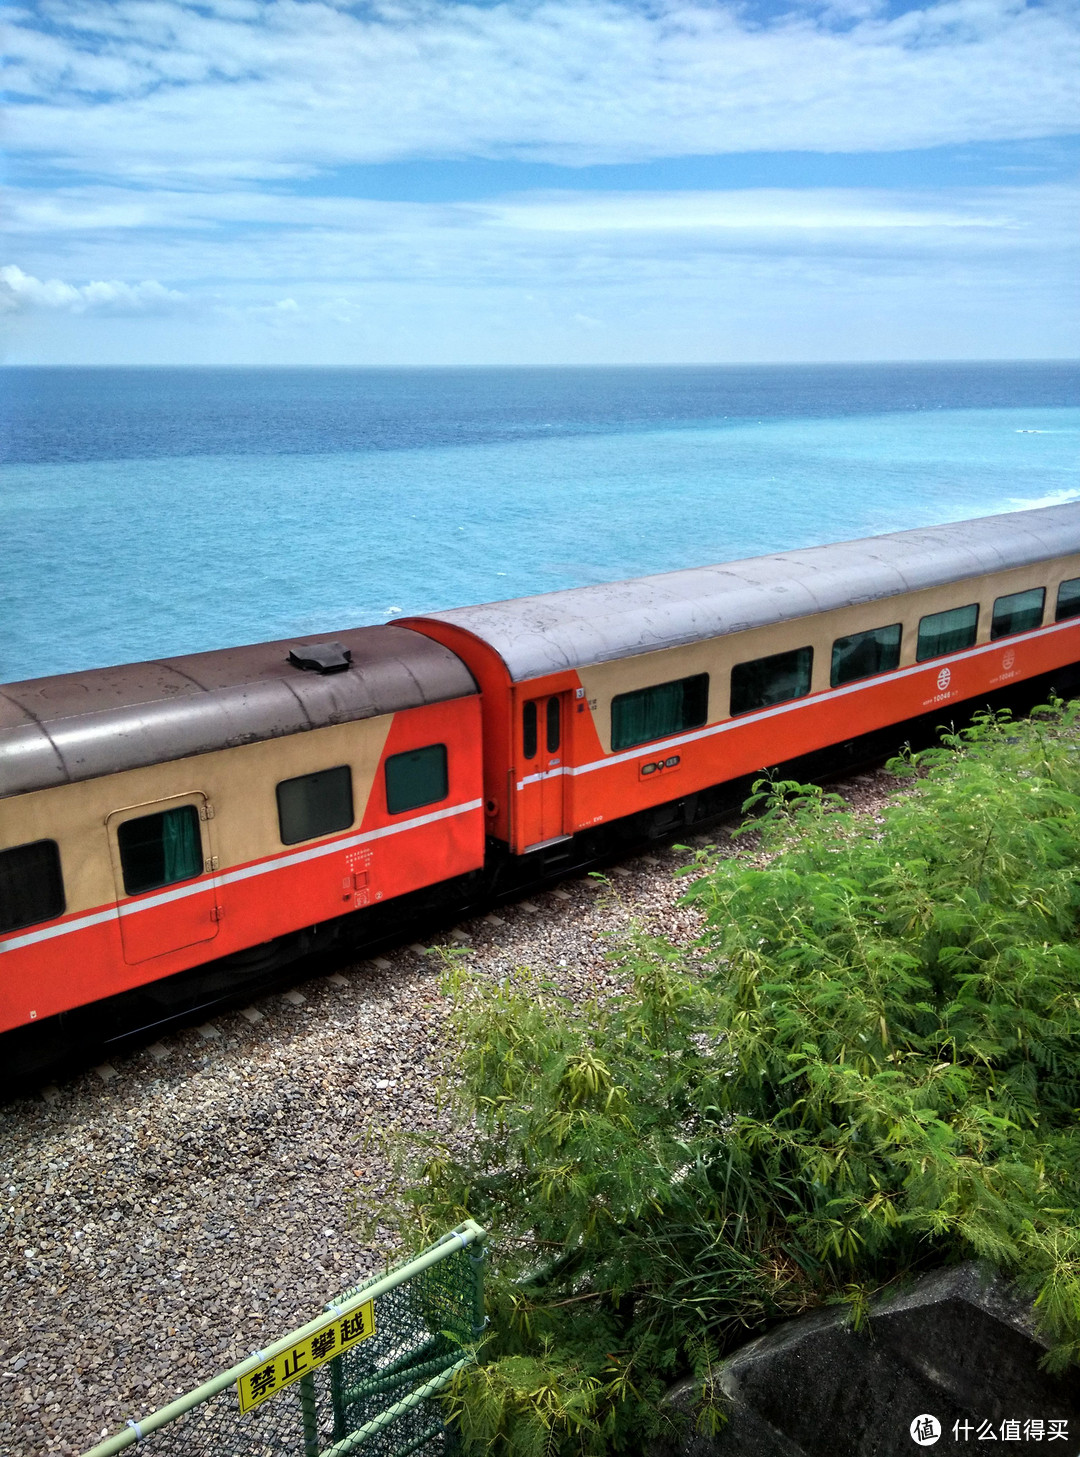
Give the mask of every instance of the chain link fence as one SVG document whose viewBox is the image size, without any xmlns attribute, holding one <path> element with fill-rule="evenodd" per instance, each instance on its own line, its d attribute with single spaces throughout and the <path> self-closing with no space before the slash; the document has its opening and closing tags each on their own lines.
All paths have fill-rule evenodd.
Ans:
<svg viewBox="0 0 1080 1457">
<path fill-rule="evenodd" d="M 435 1397 L 457 1371 L 473 1361 L 473 1348 L 484 1324 L 483 1303 L 484 1230 L 468 1220 L 422 1254 L 343 1293 L 314 1320 L 197 1389 L 93 1448 L 85 1457 L 113 1457 L 137 1442 L 149 1457 L 344 1457 L 362 1450 L 366 1457 L 435 1457 L 449 1453 L 454 1443 Z"/>
</svg>

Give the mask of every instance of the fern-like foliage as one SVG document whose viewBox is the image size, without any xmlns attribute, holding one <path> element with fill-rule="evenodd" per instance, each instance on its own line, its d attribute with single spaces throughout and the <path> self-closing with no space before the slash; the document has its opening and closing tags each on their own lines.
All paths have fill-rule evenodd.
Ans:
<svg viewBox="0 0 1080 1457">
<path fill-rule="evenodd" d="M 1057 703 L 1022 722 L 987 714 L 931 751 L 892 763 L 906 782 L 880 817 L 857 817 L 816 787 L 762 781 L 753 802 L 754 857 L 700 856 L 686 898 L 706 913 L 706 932 L 690 952 L 639 934 L 617 946 L 626 993 L 576 1008 L 527 971 L 494 987 L 449 968 L 459 1089 L 476 1131 L 465 1147 L 428 1151 L 427 1176 L 410 1188 L 408 1217 L 417 1243 L 469 1213 L 492 1231 L 491 1332 L 477 1367 L 460 1378 L 450 1398 L 469 1451 L 535 1457 L 635 1449 L 667 1420 L 661 1391 L 676 1373 L 707 1379 L 727 1350 L 779 1318 L 843 1300 L 861 1325 L 869 1294 L 928 1266 L 978 1256 L 1029 1285 L 1059 1368 L 1080 1358 L 1080 711 Z"/>
</svg>

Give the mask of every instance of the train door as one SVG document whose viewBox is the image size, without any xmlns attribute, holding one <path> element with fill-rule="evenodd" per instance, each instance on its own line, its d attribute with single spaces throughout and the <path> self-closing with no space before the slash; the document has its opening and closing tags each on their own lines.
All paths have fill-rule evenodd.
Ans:
<svg viewBox="0 0 1080 1457">
<path fill-rule="evenodd" d="M 564 745 L 569 709 L 569 693 L 556 693 L 528 700 L 522 705 L 519 729 L 520 734 L 521 768 L 518 775 L 521 790 L 519 796 L 520 814 L 518 843 L 525 850 L 535 849 L 566 837 L 566 779 L 564 759 Z"/>
<path fill-rule="evenodd" d="M 202 793 L 192 793 L 114 811 L 106 820 L 117 897 L 124 959 L 132 964 L 216 938 L 222 915 L 210 829 L 213 811 Z"/>
</svg>

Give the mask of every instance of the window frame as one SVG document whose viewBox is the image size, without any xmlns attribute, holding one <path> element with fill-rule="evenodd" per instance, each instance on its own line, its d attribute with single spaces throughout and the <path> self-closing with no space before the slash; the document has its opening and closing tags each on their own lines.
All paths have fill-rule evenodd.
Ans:
<svg viewBox="0 0 1080 1457">
<path fill-rule="evenodd" d="M 1059 582 L 1055 600 L 1055 622 L 1074 620 L 1080 616 L 1080 577 L 1065 579 Z M 1077 594 L 1075 599 L 1076 607 L 1074 611 L 1062 612 L 1061 598 L 1064 587 L 1077 587 Z"/>
<path fill-rule="evenodd" d="M 646 744 L 661 742 L 676 735 L 703 727 L 709 720 L 710 674 L 705 671 L 626 691 L 611 697 L 609 708 L 609 722 L 611 753 L 629 752 Z M 631 699 L 644 700 L 646 695 L 683 684 L 685 705 L 687 685 L 697 685 L 693 691 L 702 693 L 700 708 L 701 716 L 671 728 L 662 733 L 628 741 L 617 739 L 616 729 L 617 711 Z"/>
<path fill-rule="evenodd" d="M 545 742 L 547 754 L 552 755 L 559 753 L 561 749 L 562 723 L 562 697 L 558 694 L 553 694 L 548 697 L 545 709 Z"/>
<path fill-rule="evenodd" d="M 198 803 L 189 801 L 184 803 L 155 808 L 148 806 L 145 813 L 125 813 L 124 818 L 116 823 L 115 830 L 117 861 L 120 874 L 120 882 L 125 896 L 136 897 L 190 882 L 205 874 L 207 868 L 202 833 L 202 819 Z M 198 868 L 190 873 L 134 888 L 129 883 L 127 856 L 125 850 L 125 833 L 129 827 L 153 819 L 162 819 L 171 814 L 183 814 L 186 810 L 194 815 L 198 853 L 197 858 Z"/>
<path fill-rule="evenodd" d="M 522 719 L 522 747 L 523 757 L 527 762 L 535 759 L 538 751 L 539 741 L 539 717 L 536 699 L 526 700 L 523 706 Z"/>
<path fill-rule="evenodd" d="M 36 915 L 29 919 L 13 921 L 9 924 L 0 923 L 0 936 L 5 936 L 31 926 L 46 924 L 65 915 L 67 910 L 66 894 L 59 843 L 54 838 L 46 836 L 33 841 L 25 842 L 0 849 L 0 857 L 17 854 L 18 852 L 35 849 L 39 846 L 52 846 L 52 864 L 50 869 L 56 871 L 53 886 L 58 895 L 59 907 L 47 915 L 41 916 Z"/>
<path fill-rule="evenodd" d="M 903 622 L 895 622 L 841 636 L 833 640 L 830 652 L 830 688 L 834 689 L 846 686 L 851 683 L 859 682 L 878 675 L 895 671 L 900 665 L 904 626 Z M 839 643 L 850 643 L 860 638 L 864 638 L 880 632 L 892 631 L 895 628 L 898 634 L 895 647 L 896 661 L 889 667 L 873 669 L 869 672 L 844 679 L 840 682 L 836 681 L 837 664 L 836 659 L 836 651 Z"/>
<path fill-rule="evenodd" d="M 1016 592 L 1004 594 L 994 599 L 991 609 L 990 641 L 994 642 L 1015 634 L 1035 630 L 1043 625 L 1046 607 L 1046 586 L 1040 586 L 1022 589 Z M 997 630 L 998 608 L 1000 603 L 1035 594 L 1040 598 L 1038 621 L 1025 626 Z"/>
<path fill-rule="evenodd" d="M 981 614 L 981 601 L 976 600 L 957 607 L 940 609 L 939 611 L 925 614 L 918 621 L 916 640 L 915 660 L 917 664 L 928 662 L 957 653 L 968 651 L 977 644 L 979 625 Z M 934 618 L 940 618 L 952 613 L 968 611 L 975 608 L 975 617 L 971 629 L 970 641 L 924 654 L 920 651 L 922 640 L 923 624 Z"/>
<path fill-rule="evenodd" d="M 810 695 L 813 690 L 814 650 L 813 644 L 805 644 L 795 649 L 786 649 L 739 662 L 732 665 L 729 680 L 729 717 L 734 719 L 751 713 L 764 711 L 784 703 L 795 702 Z M 735 709 L 736 674 L 742 669 L 746 669 L 771 662 L 781 658 L 797 658 L 804 653 L 808 655 L 805 671 L 806 687 L 801 692 Z"/>
<path fill-rule="evenodd" d="M 356 807 L 351 764 L 333 765 L 301 775 L 292 776 L 275 784 L 275 800 L 277 809 L 279 837 L 283 845 L 298 845 L 341 833 L 354 825 L 356 820 Z M 343 772 L 347 775 L 349 811 L 349 817 L 346 823 L 319 829 L 313 833 L 286 839 L 282 808 L 282 788 L 325 775 Z"/>
<path fill-rule="evenodd" d="M 450 797 L 449 753 L 447 743 L 442 740 L 398 752 L 389 756 L 384 761 L 382 778 L 387 814 L 394 817 L 406 814 L 429 805 L 440 803 Z M 434 749 L 442 750 L 443 792 L 432 798 L 419 800 L 397 809 L 391 808 L 390 766 L 394 763 L 410 756 Z"/>
</svg>

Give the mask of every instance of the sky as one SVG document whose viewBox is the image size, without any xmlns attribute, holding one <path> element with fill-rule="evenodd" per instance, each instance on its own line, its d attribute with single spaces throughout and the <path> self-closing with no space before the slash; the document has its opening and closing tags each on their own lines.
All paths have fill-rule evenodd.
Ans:
<svg viewBox="0 0 1080 1457">
<path fill-rule="evenodd" d="M 6 12 L 5 208 L 0 293 L 3 360 L 12 364 L 477 365 L 788 362 L 834 360 L 1072 358 L 1080 353 L 1080 0 L 943 0 L 911 6 L 903 0 L 273 0 L 9 0 Z"/>
</svg>

